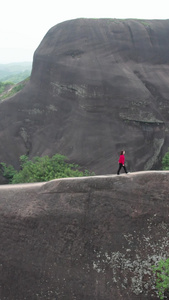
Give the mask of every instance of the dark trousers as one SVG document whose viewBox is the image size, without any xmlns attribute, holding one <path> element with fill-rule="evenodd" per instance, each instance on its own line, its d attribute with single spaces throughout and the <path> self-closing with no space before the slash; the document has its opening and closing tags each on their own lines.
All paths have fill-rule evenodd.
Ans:
<svg viewBox="0 0 169 300">
<path fill-rule="evenodd" d="M 127 173 L 128 173 L 126 168 L 125 165 L 124 165 L 120 163 L 119 162 L 119 167 L 117 173 L 118 176 L 122 167 L 123 167 L 123 168 L 126 174 Z"/>
</svg>

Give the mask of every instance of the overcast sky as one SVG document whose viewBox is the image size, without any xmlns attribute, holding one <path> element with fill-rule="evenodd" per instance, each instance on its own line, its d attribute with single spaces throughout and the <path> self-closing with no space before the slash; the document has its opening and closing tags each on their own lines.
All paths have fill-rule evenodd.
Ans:
<svg viewBox="0 0 169 300">
<path fill-rule="evenodd" d="M 97 0 L 78 0 L 26 0 L 5 0 L 1 2 L 0 11 L 0 63 L 6 63 L 28 61 L 32 61 L 34 52 L 49 29 L 53 26 L 61 22 L 72 19 L 84 17 L 87 18 L 120 18 L 122 19 L 127 18 L 150 19 L 169 19 L 169 0 L 163 0 L 159 1 L 151 0 L 107 0 L 101 1 Z"/>
</svg>

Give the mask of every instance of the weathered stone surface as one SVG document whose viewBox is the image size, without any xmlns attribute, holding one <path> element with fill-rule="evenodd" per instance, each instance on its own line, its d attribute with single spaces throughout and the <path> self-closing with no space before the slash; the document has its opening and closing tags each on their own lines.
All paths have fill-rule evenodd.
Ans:
<svg viewBox="0 0 169 300">
<path fill-rule="evenodd" d="M 37 155 L 53 154 L 57 152 L 67 155 L 69 159 L 92 170 L 97 174 L 109 174 L 116 171 L 119 151 L 125 147 L 129 169 L 133 171 L 158 168 L 162 157 L 168 148 L 169 92 L 169 20 L 148 20 L 78 19 L 59 24 L 50 29 L 35 52 L 31 80 L 25 89 L 12 98 L 0 103 L 0 160 L 14 164 L 18 167 L 18 157 L 23 154 L 27 154 L 31 157 Z"/>
<path fill-rule="evenodd" d="M 62 300 L 96 300 L 156 300 L 157 296 L 154 289 L 154 279 L 150 267 L 160 259 L 168 257 L 169 247 L 169 172 L 152 171 L 124 175 L 100 176 L 81 178 L 60 179 L 45 183 L 3 186 L 0 187 L 0 300 L 7 300 L 31 300 L 39 299 Z"/>
</svg>

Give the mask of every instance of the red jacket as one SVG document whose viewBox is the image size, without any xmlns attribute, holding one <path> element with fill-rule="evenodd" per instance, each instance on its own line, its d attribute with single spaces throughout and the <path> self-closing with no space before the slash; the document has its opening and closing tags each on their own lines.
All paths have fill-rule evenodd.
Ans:
<svg viewBox="0 0 169 300">
<path fill-rule="evenodd" d="M 124 155 L 120 155 L 119 159 L 119 163 L 123 164 L 124 166 L 125 160 L 125 156 Z"/>
</svg>

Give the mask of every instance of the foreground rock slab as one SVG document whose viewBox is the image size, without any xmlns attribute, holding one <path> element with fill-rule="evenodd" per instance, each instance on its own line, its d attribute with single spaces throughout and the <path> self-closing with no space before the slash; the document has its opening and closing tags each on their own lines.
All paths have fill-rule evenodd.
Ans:
<svg viewBox="0 0 169 300">
<path fill-rule="evenodd" d="M 151 267 L 160 259 L 168 256 L 169 247 L 169 172 L 159 171 L 133 173 L 126 175 L 112 175 L 77 178 L 61 179 L 43 183 L 16 185 L 8 185 L 0 186 L 0 300 L 23 300 L 46 299 L 55 300 L 82 300 L 115 300 L 119 299 L 126 300 L 142 300 L 157 299 Z"/>
</svg>

